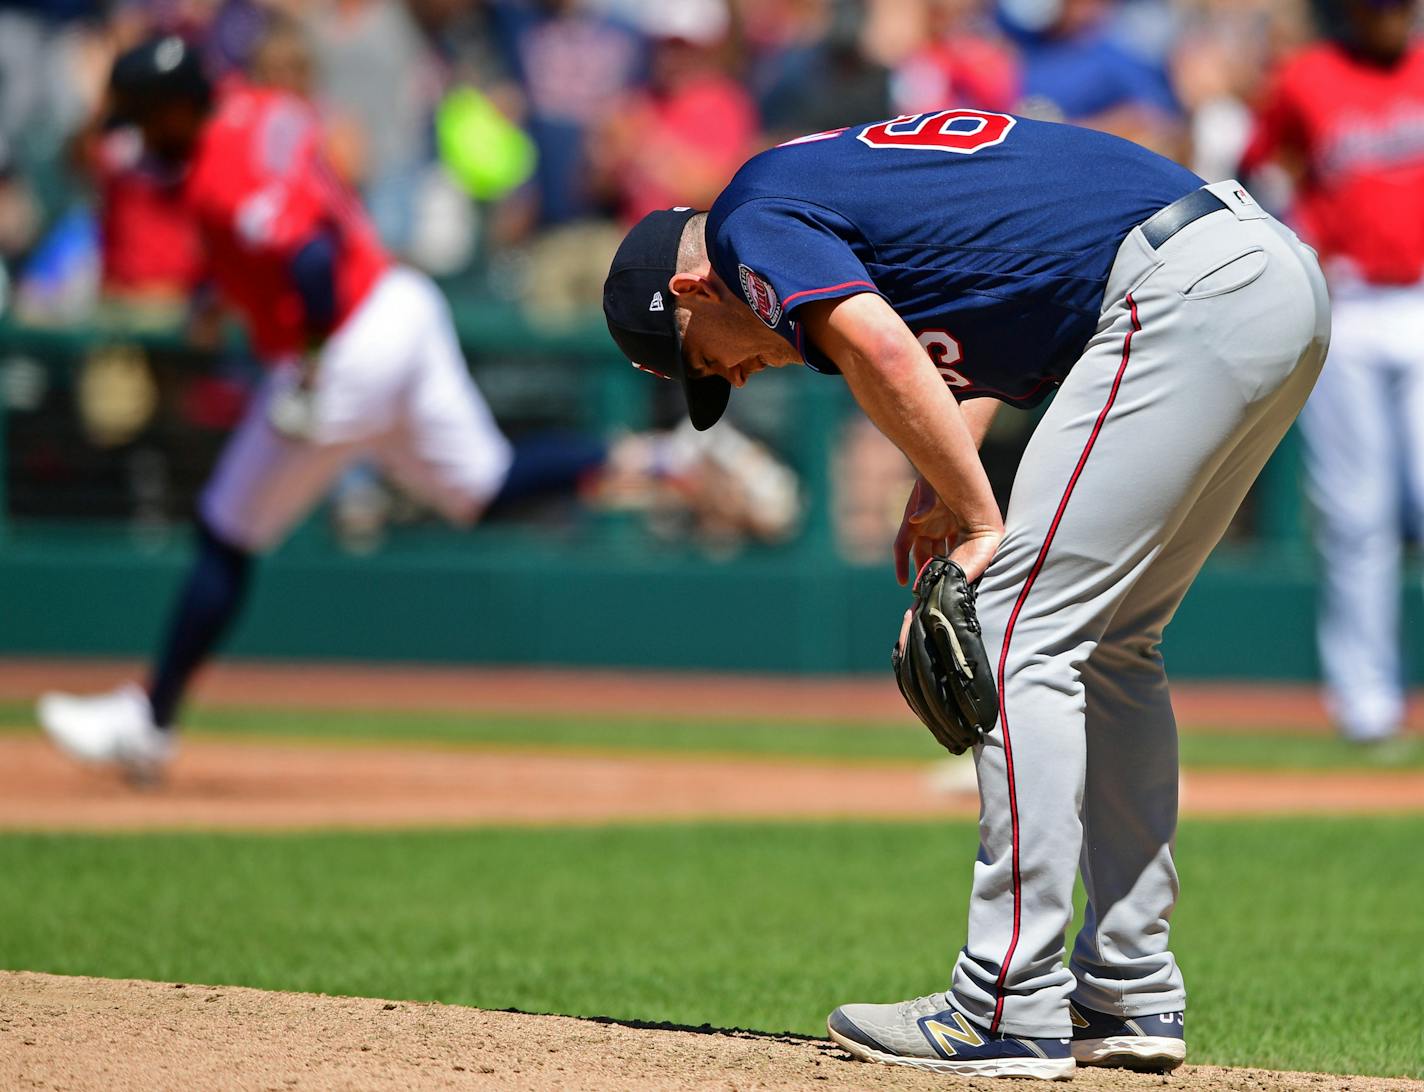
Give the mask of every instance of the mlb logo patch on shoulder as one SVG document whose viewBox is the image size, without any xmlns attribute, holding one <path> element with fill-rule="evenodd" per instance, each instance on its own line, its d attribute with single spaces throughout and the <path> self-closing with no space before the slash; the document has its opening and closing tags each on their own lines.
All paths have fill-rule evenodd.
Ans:
<svg viewBox="0 0 1424 1092">
<path fill-rule="evenodd" d="M 751 308 L 768 327 L 775 329 L 782 316 L 782 304 L 773 286 L 762 276 L 744 264 L 739 266 L 739 278 L 744 295 Z"/>
</svg>

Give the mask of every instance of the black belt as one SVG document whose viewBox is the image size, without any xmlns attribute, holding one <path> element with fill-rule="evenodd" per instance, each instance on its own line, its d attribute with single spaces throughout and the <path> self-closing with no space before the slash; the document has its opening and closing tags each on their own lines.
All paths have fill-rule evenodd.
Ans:
<svg viewBox="0 0 1424 1092">
<path fill-rule="evenodd" d="M 1202 188 L 1192 192 L 1165 207 L 1140 225 L 1146 242 L 1155 250 L 1184 228 L 1209 214 L 1227 209 L 1227 204 L 1209 190 Z"/>
</svg>

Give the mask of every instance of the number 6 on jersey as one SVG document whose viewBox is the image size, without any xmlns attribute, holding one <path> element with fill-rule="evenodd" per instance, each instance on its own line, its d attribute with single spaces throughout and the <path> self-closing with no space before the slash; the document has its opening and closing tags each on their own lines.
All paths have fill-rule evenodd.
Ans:
<svg viewBox="0 0 1424 1092">
<path fill-rule="evenodd" d="M 962 350 L 959 342 L 945 330 L 925 330 L 918 335 L 919 344 L 924 348 L 947 385 L 955 390 L 971 387 L 971 381 L 951 366 L 962 361 Z"/>
</svg>

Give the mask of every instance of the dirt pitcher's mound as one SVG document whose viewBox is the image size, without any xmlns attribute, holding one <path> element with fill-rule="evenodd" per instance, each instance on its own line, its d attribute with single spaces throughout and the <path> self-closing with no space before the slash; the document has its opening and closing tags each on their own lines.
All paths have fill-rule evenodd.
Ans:
<svg viewBox="0 0 1424 1092">
<path fill-rule="evenodd" d="M 81 1092 L 133 1089 L 718 1089 L 910 1089 L 940 1092 L 998 1087 L 997 1081 L 965 1081 L 852 1062 L 834 1045 L 820 1040 L 701 1029 L 637 1028 L 606 1021 L 483 1011 L 453 1006 L 259 991 L 245 988 L 196 986 L 0 972 L 0 1087 L 63 1088 Z M 1167 1079 L 1083 1069 L 1072 1087 L 1088 1091 L 1147 1089 L 1320 1092 L 1341 1087 L 1345 1079 L 1321 1075 L 1188 1067 Z M 1352 1092 L 1420 1092 L 1424 1082 L 1349 1077 Z"/>
<path fill-rule="evenodd" d="M 944 1089 L 986 1087 L 991 1082 L 949 1081 L 942 1077 L 854 1063 L 830 1043 L 796 1037 L 702 1030 L 635 1028 L 613 1022 L 483 1011 L 452 1006 L 268 992 L 250 990 L 0 972 L 0 1086 L 48 1086 L 85 1090 L 185 1088 L 228 1089 L 426 1088 L 573 1089 Z M 1340 1077 L 1189 1066 L 1167 1081 L 1132 1075 L 1084 1071 L 1074 1087 L 1093 1089 L 1139 1089 L 1149 1084 L 1180 1089 L 1314 1090 L 1340 1087 Z M 1420 1082 L 1351 1077 L 1356 1092 L 1424 1089 Z"/>
</svg>

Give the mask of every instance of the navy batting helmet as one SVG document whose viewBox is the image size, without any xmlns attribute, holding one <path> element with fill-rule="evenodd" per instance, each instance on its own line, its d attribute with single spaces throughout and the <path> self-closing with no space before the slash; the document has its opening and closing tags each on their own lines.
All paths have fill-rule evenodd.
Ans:
<svg viewBox="0 0 1424 1092">
<path fill-rule="evenodd" d="M 128 121 L 137 119 L 154 106 L 177 99 L 187 100 L 206 110 L 211 103 L 213 91 L 196 51 L 178 35 L 169 35 L 150 39 L 122 53 L 114 62 L 110 78 L 115 120 Z"/>
</svg>

